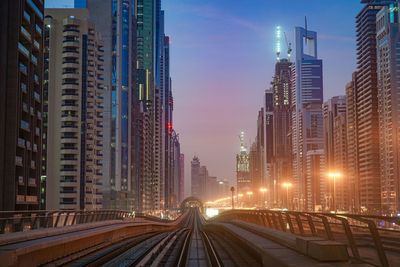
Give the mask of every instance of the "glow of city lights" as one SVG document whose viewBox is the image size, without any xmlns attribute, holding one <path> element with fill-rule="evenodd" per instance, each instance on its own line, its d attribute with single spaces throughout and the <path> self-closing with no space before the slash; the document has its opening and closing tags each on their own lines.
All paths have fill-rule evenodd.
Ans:
<svg viewBox="0 0 400 267">
<path fill-rule="evenodd" d="M 239 192 L 238 197 L 243 197 L 243 195 L 244 194 L 240 193 Z"/>
<path fill-rule="evenodd" d="M 260 192 L 264 192 L 263 193 L 267 191 L 267 188 L 260 188 Z"/>
<path fill-rule="evenodd" d="M 338 177 L 341 177 L 341 174 L 339 173 L 329 173 L 328 176 L 331 177 L 336 177 L 334 178 Z"/>
<path fill-rule="evenodd" d="M 284 183 L 283 186 L 286 187 L 290 187 L 293 185 L 290 183 Z"/>
<path fill-rule="evenodd" d="M 247 195 L 252 195 L 254 193 L 252 192 L 247 192 Z"/>
<path fill-rule="evenodd" d="M 219 210 L 217 209 L 211 208 L 207 208 L 206 211 L 207 218 L 208 217 L 210 218 L 215 216 L 219 214 Z"/>
</svg>

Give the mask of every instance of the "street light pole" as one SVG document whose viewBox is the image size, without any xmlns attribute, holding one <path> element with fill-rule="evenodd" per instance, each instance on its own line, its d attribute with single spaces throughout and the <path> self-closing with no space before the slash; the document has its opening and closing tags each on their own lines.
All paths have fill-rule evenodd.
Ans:
<svg viewBox="0 0 400 267">
<path fill-rule="evenodd" d="M 231 189 L 232 197 L 232 211 L 234 208 L 234 193 L 235 189 L 232 185 Z"/>
</svg>

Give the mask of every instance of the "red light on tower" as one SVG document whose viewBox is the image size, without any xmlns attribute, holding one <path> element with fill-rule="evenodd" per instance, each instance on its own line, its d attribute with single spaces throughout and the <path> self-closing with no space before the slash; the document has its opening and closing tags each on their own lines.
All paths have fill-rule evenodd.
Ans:
<svg viewBox="0 0 400 267">
<path fill-rule="evenodd" d="M 169 121 L 167 124 L 167 128 L 169 129 L 169 134 L 172 134 L 172 125 Z"/>
</svg>

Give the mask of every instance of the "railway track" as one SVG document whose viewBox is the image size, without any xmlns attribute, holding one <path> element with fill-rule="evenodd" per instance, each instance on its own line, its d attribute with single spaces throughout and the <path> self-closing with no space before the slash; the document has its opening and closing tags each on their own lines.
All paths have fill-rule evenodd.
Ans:
<svg viewBox="0 0 400 267">
<path fill-rule="evenodd" d="M 206 226 L 206 221 L 197 208 L 192 208 L 184 221 L 175 229 L 171 231 L 157 231 L 146 233 L 125 239 L 115 244 L 104 244 L 100 247 L 93 247 L 54 261 L 47 264 L 47 266 L 115 266 L 123 267 L 134 266 L 164 266 L 168 267 L 199 266 L 219 267 L 226 266 L 261 266 L 255 257 L 232 237 L 220 233 L 211 231 Z"/>
<path fill-rule="evenodd" d="M 224 266 L 220 260 L 208 234 L 204 231 L 203 227 L 205 220 L 197 209 L 192 209 L 183 223 L 176 229 L 172 231 L 157 231 L 146 233 L 130 238 L 125 239 L 117 244 L 106 244 L 100 247 L 93 247 L 68 256 L 49 263 L 45 266 L 122 266 L 120 267 L 132 266 Z"/>
</svg>

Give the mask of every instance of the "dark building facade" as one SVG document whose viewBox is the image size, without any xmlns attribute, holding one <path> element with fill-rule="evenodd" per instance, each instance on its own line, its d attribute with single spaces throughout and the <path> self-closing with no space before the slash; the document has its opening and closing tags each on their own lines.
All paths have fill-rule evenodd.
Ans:
<svg viewBox="0 0 400 267">
<path fill-rule="evenodd" d="M 275 72 L 272 84 L 273 96 L 273 144 L 272 146 L 273 150 L 272 167 L 274 180 L 272 184 L 269 185 L 270 191 L 270 203 L 274 203 L 274 205 L 282 205 L 287 194 L 281 184 L 284 183 L 293 182 L 291 178 L 292 177 L 291 144 L 291 138 L 290 134 L 291 128 L 291 112 L 290 108 L 291 98 L 291 69 L 292 63 L 285 59 L 281 59 L 275 66 Z"/>
<path fill-rule="evenodd" d="M 346 113 L 347 135 L 347 160 L 349 187 L 349 199 L 350 211 L 355 212 L 359 210 L 360 208 L 359 181 L 358 176 L 358 153 L 357 130 L 357 104 L 356 99 L 357 94 L 356 90 L 357 86 L 357 74 L 355 71 L 352 75 L 352 81 L 346 85 Z"/>
<path fill-rule="evenodd" d="M 357 47 L 357 87 L 355 88 L 357 121 L 356 134 L 358 150 L 357 161 L 358 159 L 359 199 L 360 203 L 355 205 L 365 212 L 372 213 L 379 212 L 381 204 L 380 179 L 379 142 L 379 126 L 378 103 L 377 74 L 377 54 L 376 31 L 376 15 L 383 6 L 393 3 L 395 1 L 379 0 L 362 0 L 361 3 L 365 4 L 362 9 L 356 17 Z"/>
<path fill-rule="evenodd" d="M 42 140 L 42 112 L 43 42 L 43 13 L 44 3 L 40 0 L 3 0 L 0 4 L 0 12 L 1 16 L 0 23 L 0 60 L 1 64 L 0 79 L 0 107 L 0 206 L 0 210 L 39 210 L 40 196 L 40 185 Z"/>
</svg>

